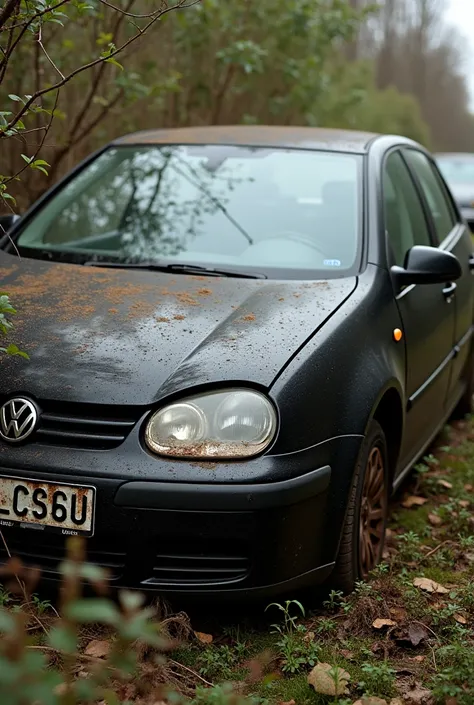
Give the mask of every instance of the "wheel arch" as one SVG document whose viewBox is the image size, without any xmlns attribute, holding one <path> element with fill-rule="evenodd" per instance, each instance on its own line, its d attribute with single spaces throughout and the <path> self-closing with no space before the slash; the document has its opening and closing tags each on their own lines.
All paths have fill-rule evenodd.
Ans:
<svg viewBox="0 0 474 705">
<path fill-rule="evenodd" d="M 377 401 L 368 423 L 373 419 L 379 423 L 383 430 L 386 438 L 389 461 L 390 482 L 393 483 L 400 452 L 403 435 L 404 420 L 403 405 L 400 392 L 394 385 L 384 390 Z"/>
</svg>

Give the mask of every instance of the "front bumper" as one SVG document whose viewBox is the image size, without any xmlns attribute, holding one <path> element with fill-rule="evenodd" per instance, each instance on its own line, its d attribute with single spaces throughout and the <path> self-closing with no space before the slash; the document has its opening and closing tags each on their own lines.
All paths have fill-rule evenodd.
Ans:
<svg viewBox="0 0 474 705">
<path fill-rule="evenodd" d="M 324 581 L 333 569 L 352 473 L 361 437 L 345 437 L 327 442 L 288 457 L 287 466 L 292 468 L 291 476 L 272 482 L 241 483 L 141 481 L 74 474 L 74 482 L 97 487 L 95 535 L 87 541 L 88 560 L 109 569 L 111 586 L 134 588 L 170 596 L 236 598 L 274 595 Z M 39 565 L 44 579 L 55 580 L 59 579 L 58 566 L 64 555 L 65 537 L 44 531 L 16 527 L 1 529 L 10 553 L 19 557 L 24 563 Z M 55 482 L 72 482 L 71 472 L 15 469 L 1 465 L 0 474 Z M 295 468 L 307 468 L 310 461 L 315 469 L 298 473 Z"/>
</svg>

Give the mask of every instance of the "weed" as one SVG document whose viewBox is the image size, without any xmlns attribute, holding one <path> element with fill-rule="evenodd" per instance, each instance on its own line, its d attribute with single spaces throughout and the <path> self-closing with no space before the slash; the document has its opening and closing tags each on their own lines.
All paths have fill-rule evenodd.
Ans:
<svg viewBox="0 0 474 705">
<path fill-rule="evenodd" d="M 356 581 L 354 589 L 354 596 L 357 598 L 372 597 L 374 590 L 374 586 L 368 582 L 360 581 Z"/>
<path fill-rule="evenodd" d="M 436 657 L 440 670 L 435 676 L 432 683 L 433 693 L 437 701 L 444 702 L 448 698 L 455 698 L 457 705 L 471 705 L 474 698 L 474 652 L 472 648 L 467 648 L 462 644 L 453 644 L 439 648 L 436 653 Z"/>
<path fill-rule="evenodd" d="M 474 535 L 470 534 L 467 535 L 463 534 L 458 534 L 458 540 L 460 547 L 463 551 L 468 551 L 474 549 Z"/>
<path fill-rule="evenodd" d="M 393 693 L 394 689 L 394 681 L 396 670 L 392 668 L 385 662 L 377 664 L 373 663 L 366 663 L 361 666 L 361 670 L 363 674 L 364 678 L 358 685 L 365 695 L 372 696 L 386 696 L 390 697 Z"/>
<path fill-rule="evenodd" d="M 50 601 L 46 600 L 41 600 L 38 595 L 34 594 L 31 597 L 31 602 L 34 607 L 40 616 L 49 610 L 52 610 L 52 606 Z"/>
<path fill-rule="evenodd" d="M 303 630 L 296 630 L 290 633 L 283 634 L 277 644 L 282 662 L 281 668 L 284 673 L 294 674 L 300 672 L 303 668 L 312 667 L 317 663 L 321 653 L 321 649 L 319 645 L 305 633 L 306 629 L 303 626 Z"/>
<path fill-rule="evenodd" d="M 283 633 L 289 633 L 296 628 L 297 620 L 297 615 L 291 615 L 291 605 L 296 605 L 303 617 L 305 616 L 305 611 L 303 605 L 297 600 L 287 600 L 284 605 L 277 603 L 271 603 L 266 607 L 265 611 L 271 607 L 275 607 L 283 613 L 283 625 L 279 624 L 273 624 L 271 625 L 274 632 Z"/>
<path fill-rule="evenodd" d="M 402 562 L 422 560 L 423 556 L 420 550 L 421 542 L 420 536 L 416 533 L 410 530 L 409 532 L 402 534 L 397 537 L 398 557 Z"/>
<path fill-rule="evenodd" d="M 254 695 L 243 697 L 236 696 L 234 692 L 231 684 L 222 684 L 211 688 L 197 687 L 195 697 L 190 701 L 188 701 L 188 705 L 228 705 L 232 702 L 232 705 L 268 705 L 268 700 Z"/>
<path fill-rule="evenodd" d="M 4 587 L 0 585 L 0 607 L 4 607 L 10 603 L 12 599 L 10 594 Z"/>
<path fill-rule="evenodd" d="M 468 534 L 471 527 L 471 513 L 468 509 L 461 506 L 455 501 L 451 501 L 439 507 L 438 513 L 441 519 L 445 522 L 449 522 L 451 531 L 460 534 Z"/>
<path fill-rule="evenodd" d="M 323 601 L 323 607 L 331 611 L 337 611 L 341 605 L 344 600 L 344 595 L 342 591 L 331 590 L 328 596 L 328 600 Z"/>
<path fill-rule="evenodd" d="M 210 646 L 204 650 L 198 659 L 199 670 L 202 675 L 213 679 L 217 677 L 224 681 L 229 680 L 242 658 L 242 648 L 235 650 L 226 644 L 221 646 Z M 245 653 L 245 644 L 243 648 Z"/>
<path fill-rule="evenodd" d="M 318 621 L 315 630 L 318 635 L 327 635 L 337 630 L 337 626 L 336 622 L 332 619 L 328 618 L 323 618 Z"/>
<path fill-rule="evenodd" d="M 390 572 L 390 567 L 388 563 L 382 562 L 381 562 L 371 571 L 370 575 L 375 578 L 385 576 Z"/>
</svg>

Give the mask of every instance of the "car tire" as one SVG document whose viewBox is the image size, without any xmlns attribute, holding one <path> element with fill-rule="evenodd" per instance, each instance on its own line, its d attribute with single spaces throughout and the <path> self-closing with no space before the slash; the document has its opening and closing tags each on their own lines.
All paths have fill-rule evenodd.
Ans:
<svg viewBox="0 0 474 705">
<path fill-rule="evenodd" d="M 356 581 L 365 579 L 370 572 L 382 559 L 388 514 L 389 482 L 387 442 L 382 428 L 377 421 L 372 420 L 360 449 L 355 471 L 337 560 L 330 581 L 332 587 L 347 594 L 353 591 Z"/>
</svg>

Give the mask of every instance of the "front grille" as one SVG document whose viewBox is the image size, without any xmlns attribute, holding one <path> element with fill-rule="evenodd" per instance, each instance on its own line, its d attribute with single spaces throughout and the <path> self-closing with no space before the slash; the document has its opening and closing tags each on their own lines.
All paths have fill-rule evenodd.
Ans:
<svg viewBox="0 0 474 705">
<path fill-rule="evenodd" d="M 31 436 L 31 442 L 37 442 L 43 444 L 73 448 L 105 450 L 117 447 L 124 441 L 145 410 L 144 407 L 131 407 L 53 401 L 47 400 L 39 400 L 40 413 L 39 424 L 35 434 Z M 0 405 L 7 399 L 0 399 Z"/>
<path fill-rule="evenodd" d="M 8 548 L 8 553 L 3 543 L 0 549 L 0 562 L 5 563 L 10 555 L 19 559 L 25 566 L 36 566 L 40 568 L 42 574 L 46 577 L 59 578 L 59 566 L 65 557 L 65 544 L 64 537 L 49 533 L 23 529 L 13 538 L 3 531 L 5 542 Z M 87 562 L 101 567 L 107 570 L 109 581 L 118 580 L 124 572 L 127 556 L 126 552 L 110 549 L 114 542 L 110 539 L 106 547 L 105 542 L 92 538 L 86 540 L 86 558 Z"/>
<path fill-rule="evenodd" d="M 167 545 L 164 551 L 155 555 L 152 575 L 143 583 L 147 585 L 165 586 L 199 586 L 220 585 L 242 581 L 247 576 L 250 570 L 250 562 L 249 558 L 242 549 L 234 549 L 230 546 L 212 551 L 190 546 L 175 547 L 173 551 L 171 546 Z"/>
</svg>

